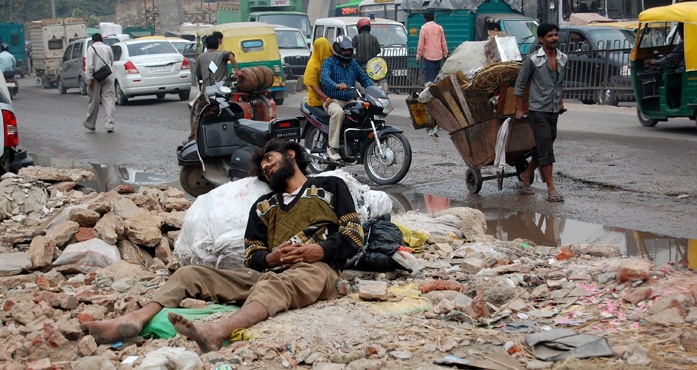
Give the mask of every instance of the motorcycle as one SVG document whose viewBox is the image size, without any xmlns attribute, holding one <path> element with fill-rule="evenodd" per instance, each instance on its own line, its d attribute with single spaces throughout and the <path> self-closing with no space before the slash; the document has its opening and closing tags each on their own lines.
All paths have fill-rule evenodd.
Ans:
<svg viewBox="0 0 697 370">
<path fill-rule="evenodd" d="M 270 138 L 301 139 L 301 124 L 299 118 L 274 119 L 269 122 L 245 119 L 245 110 L 232 99 L 234 92 L 232 87 L 226 85 L 226 81 L 221 81 L 206 88 L 204 93 L 208 104 L 201 111 L 196 135 L 194 139 L 177 148 L 178 163 L 181 167 L 180 176 L 180 183 L 185 191 L 193 196 L 199 196 L 233 179 L 247 177 L 251 167 L 250 159 L 256 149 L 263 146 Z"/>
<path fill-rule="evenodd" d="M 7 70 L 3 71 L 3 75 L 6 81 L 6 84 L 10 94 L 10 98 L 14 99 L 18 92 L 19 85 L 18 84 L 15 78 L 15 71 L 11 69 L 5 69 Z"/>
<path fill-rule="evenodd" d="M 378 185 L 390 185 L 398 183 L 407 173 L 411 165 L 412 155 L 410 144 L 399 128 L 386 125 L 386 117 L 393 109 L 389 98 L 379 87 L 370 86 L 365 89 L 365 95 L 354 87 L 349 88 L 358 95 L 358 99 L 344 106 L 345 118 L 342 124 L 340 139 L 341 146 L 338 151 L 341 156 L 341 161 L 333 161 L 328 158 L 326 152 L 328 142 L 329 116 L 322 108 L 309 106 L 304 100 L 299 109 L 307 122 L 303 124 L 304 145 L 311 157 L 309 167 L 313 173 L 328 171 L 347 165 L 362 164 L 369 178 Z"/>
</svg>

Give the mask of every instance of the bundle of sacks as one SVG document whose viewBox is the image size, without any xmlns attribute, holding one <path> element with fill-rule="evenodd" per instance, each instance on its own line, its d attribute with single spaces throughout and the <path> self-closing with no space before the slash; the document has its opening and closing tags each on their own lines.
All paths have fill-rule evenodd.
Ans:
<svg viewBox="0 0 697 370">
<path fill-rule="evenodd" d="M 244 236 L 250 209 L 258 198 L 271 191 L 267 184 L 254 177 L 250 177 L 225 184 L 198 198 L 187 211 L 181 231 L 173 251 L 181 265 L 206 265 L 222 269 L 233 269 L 243 267 L 244 261 Z M 324 172 L 316 176 L 335 176 L 343 179 L 352 195 L 359 218 L 364 227 L 366 237 L 364 250 L 348 262 L 346 268 L 374 271 L 385 271 L 400 268 L 413 270 L 413 266 L 404 266 L 404 251 L 396 251 L 403 244 L 400 229 L 388 222 L 392 211 L 392 203 L 390 198 L 385 192 L 372 190 L 366 185 L 360 183 L 344 170 Z"/>
</svg>

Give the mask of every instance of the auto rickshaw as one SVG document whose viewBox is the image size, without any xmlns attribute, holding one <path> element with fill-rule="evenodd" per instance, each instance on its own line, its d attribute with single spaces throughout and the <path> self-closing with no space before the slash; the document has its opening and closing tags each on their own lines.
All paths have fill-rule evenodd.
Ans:
<svg viewBox="0 0 697 370">
<path fill-rule="evenodd" d="M 229 23 L 203 28 L 197 31 L 197 51 L 199 45 L 203 44 L 203 37 L 210 35 L 217 30 L 223 34 L 223 40 L 220 50 L 229 50 L 234 53 L 239 68 L 259 66 L 266 66 L 274 72 L 274 84 L 268 89 L 272 92 L 275 103 L 281 106 L 287 94 L 284 77 L 282 71 L 282 63 L 274 26 L 259 22 L 237 22 Z M 228 62 L 228 70 L 232 72 L 232 65 Z"/>
<path fill-rule="evenodd" d="M 697 2 L 685 2 L 672 5 L 652 8 L 639 14 L 639 27 L 631 57 L 631 73 L 634 91 L 637 101 L 637 113 L 640 123 L 647 127 L 653 127 L 660 121 L 666 121 L 670 118 L 685 117 L 695 120 L 697 112 Z M 684 47 L 684 53 L 669 53 L 682 44 Z M 682 22 L 684 41 L 677 30 Z"/>
</svg>

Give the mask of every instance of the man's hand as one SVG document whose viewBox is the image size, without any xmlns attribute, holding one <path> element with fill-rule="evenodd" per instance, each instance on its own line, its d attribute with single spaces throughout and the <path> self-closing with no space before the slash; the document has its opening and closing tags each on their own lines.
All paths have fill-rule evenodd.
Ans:
<svg viewBox="0 0 697 370">
<path fill-rule="evenodd" d="M 522 118 L 524 115 L 524 110 L 521 108 L 516 108 L 516 113 L 515 115 L 516 119 L 522 119 Z"/>
<path fill-rule="evenodd" d="M 285 248 L 293 248 L 293 245 L 298 246 L 301 244 L 295 244 L 289 241 L 288 241 L 281 244 L 272 250 L 265 258 L 267 265 L 271 268 L 277 267 L 283 265 L 282 258 L 285 254 Z"/>
<path fill-rule="evenodd" d="M 318 244 L 305 244 L 290 248 L 285 248 L 286 252 L 281 258 L 282 265 L 289 267 L 297 263 L 303 262 L 311 264 L 322 260 L 324 256 L 324 249 Z"/>
<path fill-rule="evenodd" d="M 330 104 L 334 101 L 332 98 L 326 98 L 328 99 L 324 100 L 323 105 L 324 109 L 326 110 Z"/>
<path fill-rule="evenodd" d="M 347 84 L 343 83 L 341 83 L 337 85 L 337 89 L 342 90 L 347 90 L 348 88 Z"/>
<path fill-rule="evenodd" d="M 88 84 L 88 89 L 91 90 L 93 89 L 93 80 L 90 80 Z"/>
</svg>

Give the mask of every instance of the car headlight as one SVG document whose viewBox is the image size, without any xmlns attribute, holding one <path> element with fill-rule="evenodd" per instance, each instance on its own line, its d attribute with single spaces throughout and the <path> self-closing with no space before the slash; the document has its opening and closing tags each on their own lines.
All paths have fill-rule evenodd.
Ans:
<svg viewBox="0 0 697 370">
<path fill-rule="evenodd" d="M 377 98 L 378 102 L 382 105 L 383 109 L 383 113 L 387 115 L 388 114 L 393 110 L 393 107 L 389 98 Z"/>
</svg>

